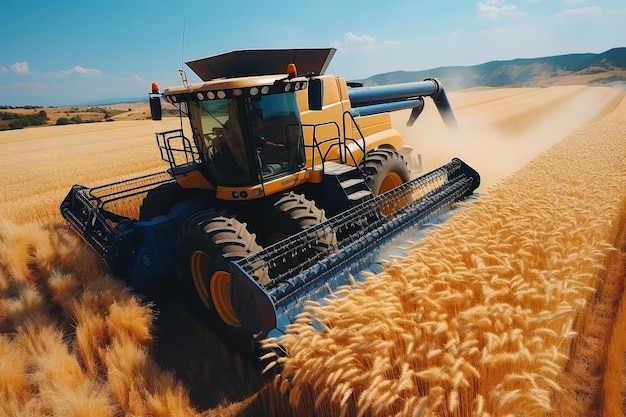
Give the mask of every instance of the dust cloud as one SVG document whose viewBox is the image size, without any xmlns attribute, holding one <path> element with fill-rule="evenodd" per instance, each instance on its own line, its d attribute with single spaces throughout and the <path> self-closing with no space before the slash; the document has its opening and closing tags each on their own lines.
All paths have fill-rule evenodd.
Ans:
<svg viewBox="0 0 626 417">
<path fill-rule="evenodd" d="M 393 125 L 404 137 L 407 145 L 413 148 L 415 154 L 421 154 L 424 173 L 434 169 L 457 157 L 463 160 L 479 172 L 481 176 L 481 186 L 478 192 L 485 193 L 492 186 L 521 168 L 528 162 L 574 131 L 612 111 L 624 95 L 623 91 L 604 87 L 568 86 L 555 88 L 498 89 L 490 91 L 476 90 L 448 93 L 449 99 L 460 126 L 460 131 L 452 131 L 445 126 L 433 102 L 427 97 L 425 110 L 412 127 L 405 126 L 409 116 L 409 111 L 396 112 L 392 117 Z"/>
</svg>

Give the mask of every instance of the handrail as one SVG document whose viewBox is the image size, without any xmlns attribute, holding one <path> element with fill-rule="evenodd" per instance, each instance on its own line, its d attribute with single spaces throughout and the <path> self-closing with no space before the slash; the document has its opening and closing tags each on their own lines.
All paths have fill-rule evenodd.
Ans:
<svg viewBox="0 0 626 417">
<path fill-rule="evenodd" d="M 342 141 L 341 143 L 340 129 L 338 123 L 334 121 L 323 122 L 325 123 L 313 124 L 302 124 L 302 128 L 309 127 L 313 129 L 312 136 L 312 143 L 309 145 L 305 143 L 304 148 L 310 148 L 312 152 L 310 169 L 313 169 L 315 165 L 315 160 L 316 152 L 319 156 L 322 167 L 322 172 L 324 172 L 324 163 L 328 158 L 329 154 L 334 147 L 339 147 L 339 151 L 341 162 L 344 162 L 343 153 L 341 149 Z M 337 131 L 337 136 L 319 141 L 318 142 L 316 132 L 319 127 L 326 125 L 334 125 Z M 321 146 L 327 143 L 331 143 L 331 145 L 327 148 L 325 152 L 322 152 Z"/>
<path fill-rule="evenodd" d="M 303 124 L 302 127 L 309 127 L 313 129 L 312 136 L 312 142 L 309 146 L 305 144 L 305 148 L 312 149 L 311 169 L 313 169 L 315 164 L 315 157 L 319 156 L 322 167 L 322 171 L 324 171 L 324 163 L 327 159 L 329 154 L 333 148 L 338 147 L 340 148 L 339 152 L 341 163 L 347 163 L 349 157 L 352 161 L 353 165 L 360 168 L 359 165 L 365 161 L 366 155 L 366 147 L 365 138 L 358 124 L 350 111 L 344 111 L 343 116 L 343 135 L 340 135 L 340 129 L 338 123 L 334 121 L 330 121 L 317 124 Z M 316 133 L 317 129 L 322 126 L 331 124 L 336 127 L 338 135 L 335 137 L 318 141 Z M 348 136 L 347 127 L 349 123 L 345 123 L 347 118 L 351 121 L 351 125 L 355 127 L 360 137 L 354 138 Z M 354 154 L 349 147 L 348 142 L 355 144 L 364 156 L 361 160 L 357 160 Z M 321 147 L 322 145 L 330 142 L 337 142 L 331 144 L 323 153 Z"/>
<path fill-rule="evenodd" d="M 190 139 L 185 136 L 182 128 L 168 131 L 156 133 L 157 145 L 159 148 L 161 159 L 170 164 L 170 168 L 174 169 L 180 166 L 187 165 L 191 163 L 199 163 L 201 160 L 199 152 L 195 145 Z M 177 147 L 171 142 L 175 140 L 180 140 L 182 147 Z M 176 155 L 183 155 L 179 163 L 177 156 Z"/>
<path fill-rule="evenodd" d="M 365 138 L 359 126 L 354 117 L 350 111 L 344 111 L 343 118 L 343 131 L 345 152 L 351 156 L 354 166 L 358 167 L 362 171 L 361 167 L 365 167 L 366 157 L 366 147 Z M 360 138 L 356 138 L 348 137 L 346 131 L 348 123 L 346 123 L 346 116 L 350 116 L 349 117 L 352 123 L 356 128 Z M 363 155 L 361 161 L 357 161 L 352 152 L 346 142 L 348 141 L 353 142 L 361 151 Z"/>
</svg>

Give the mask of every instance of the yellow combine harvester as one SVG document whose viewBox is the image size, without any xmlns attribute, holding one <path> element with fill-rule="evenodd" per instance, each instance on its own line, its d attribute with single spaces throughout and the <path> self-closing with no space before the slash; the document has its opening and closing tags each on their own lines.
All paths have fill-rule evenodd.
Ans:
<svg viewBox="0 0 626 417">
<path fill-rule="evenodd" d="M 168 171 L 92 188 L 75 185 L 60 206 L 64 218 L 106 262 L 113 272 L 140 291 L 154 291 L 165 286 L 184 289 L 186 302 L 199 312 L 210 316 L 213 325 L 227 339 L 247 346 L 274 331 L 283 331 L 301 309 L 304 300 L 322 297 L 344 282 L 355 261 L 409 226 L 427 221 L 449 205 L 473 193 L 480 181 L 478 173 L 459 159 L 413 180 L 410 169 L 421 170 L 420 163 L 391 124 L 390 111 L 411 109 L 409 125 L 421 114 L 426 96 L 431 96 L 447 125 L 457 126 L 442 85 L 436 80 L 367 88 L 324 73 L 336 50 L 314 49 L 237 51 L 186 63 L 204 81 L 190 85 L 183 75 L 183 85 L 160 92 L 155 85 L 150 100 L 153 119 L 161 119 L 161 99 L 176 106 L 190 120 L 190 138 L 181 129 L 156 134 L 162 158 L 171 165 Z M 136 213 L 131 216 L 120 210 L 136 200 Z"/>
</svg>

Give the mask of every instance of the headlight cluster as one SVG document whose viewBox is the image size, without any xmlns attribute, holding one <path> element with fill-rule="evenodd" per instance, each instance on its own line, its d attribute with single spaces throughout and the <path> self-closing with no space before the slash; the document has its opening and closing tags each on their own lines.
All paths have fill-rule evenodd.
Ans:
<svg viewBox="0 0 626 417">
<path fill-rule="evenodd" d="M 246 200 L 249 196 L 247 191 L 232 191 L 231 195 L 233 199 L 237 199 L 241 198 Z M 250 191 L 253 198 L 257 198 L 261 195 L 261 191 L 257 189 L 254 189 Z"/>
<path fill-rule="evenodd" d="M 272 94 L 302 90 L 307 88 L 308 84 L 308 80 L 300 80 L 296 81 L 290 80 L 280 80 L 271 85 L 257 86 L 246 88 L 220 89 L 221 90 L 202 91 L 196 92 L 194 96 L 193 93 L 185 93 L 166 95 L 162 96 L 166 101 L 173 104 L 180 102 L 196 100 L 200 101 L 207 100 L 222 99 L 247 95 L 252 96 Z"/>
</svg>

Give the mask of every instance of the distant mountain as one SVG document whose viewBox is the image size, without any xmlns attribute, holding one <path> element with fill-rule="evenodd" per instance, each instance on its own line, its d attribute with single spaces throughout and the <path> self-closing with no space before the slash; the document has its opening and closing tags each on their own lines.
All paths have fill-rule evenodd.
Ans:
<svg viewBox="0 0 626 417">
<path fill-rule="evenodd" d="M 360 81 L 367 86 L 380 85 L 418 81 L 431 77 L 439 79 L 447 90 L 463 89 L 483 86 L 488 87 L 524 86 L 537 87 L 560 84 L 587 84 L 594 85 L 603 84 L 607 85 L 620 83 L 626 86 L 626 47 L 612 49 L 600 54 L 587 53 L 581 54 L 571 54 L 548 57 L 528 59 L 516 59 L 505 61 L 494 61 L 472 66 L 459 66 L 441 67 L 419 71 L 397 71 L 375 75 Z"/>
<path fill-rule="evenodd" d="M 591 53 L 562 55 L 549 57 L 525 59 L 516 59 L 505 61 L 494 61 L 472 66 L 449 66 L 417 71 L 396 71 L 374 75 L 365 79 L 357 80 L 367 86 L 371 86 L 419 81 L 432 77 L 439 79 L 447 90 L 454 90 L 478 87 L 540 87 L 561 84 L 611 85 L 622 84 L 626 89 L 626 47 L 620 47 L 598 54 Z M 106 99 L 81 104 L 85 106 L 101 106 L 117 104 L 147 102 L 147 97 L 120 98 Z"/>
</svg>

